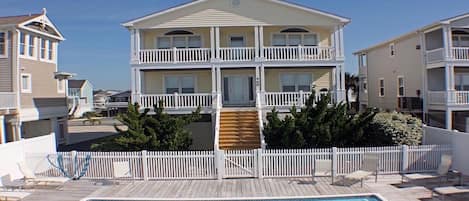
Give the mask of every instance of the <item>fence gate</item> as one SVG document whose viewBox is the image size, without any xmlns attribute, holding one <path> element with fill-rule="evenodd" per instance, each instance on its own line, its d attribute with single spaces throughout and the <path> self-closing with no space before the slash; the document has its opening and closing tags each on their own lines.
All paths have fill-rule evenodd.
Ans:
<svg viewBox="0 0 469 201">
<path fill-rule="evenodd" d="M 257 150 L 224 150 L 224 173 L 223 178 L 251 178 L 257 176 Z"/>
</svg>

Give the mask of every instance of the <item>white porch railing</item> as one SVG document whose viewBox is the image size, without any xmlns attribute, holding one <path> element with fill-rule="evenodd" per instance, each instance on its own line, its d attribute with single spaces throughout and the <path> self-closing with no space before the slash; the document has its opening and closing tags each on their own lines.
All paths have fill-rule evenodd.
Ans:
<svg viewBox="0 0 469 201">
<path fill-rule="evenodd" d="M 334 59 L 334 48 L 330 47 L 311 47 L 300 46 L 296 47 L 264 47 L 264 54 L 265 60 L 270 61 L 290 60 L 311 61 L 326 61 Z"/>
<path fill-rule="evenodd" d="M 447 95 L 446 91 L 428 91 L 428 103 L 431 104 L 438 105 L 442 104 L 442 105 L 446 104 L 447 100 Z"/>
<path fill-rule="evenodd" d="M 232 47 L 230 48 L 220 48 L 220 59 L 223 61 L 250 61 L 254 60 L 255 54 L 255 48 L 251 47 Z"/>
<path fill-rule="evenodd" d="M 448 97 L 449 95 L 448 101 L 450 104 L 461 105 L 465 105 L 469 104 L 469 91 L 451 91 L 453 92 L 448 92 Z"/>
<path fill-rule="evenodd" d="M 456 60 L 468 60 L 469 62 L 469 47 L 453 47 L 452 49 L 453 59 Z"/>
<path fill-rule="evenodd" d="M 426 52 L 427 58 L 426 56 L 427 63 L 433 63 L 440 62 L 444 60 L 444 55 L 445 49 L 443 48 L 437 48 L 439 49 L 430 50 Z"/>
<path fill-rule="evenodd" d="M 174 48 L 171 49 L 152 49 L 140 50 L 140 62 L 144 64 L 149 63 L 175 63 L 186 62 L 190 63 L 197 62 L 208 62 L 211 57 L 211 48 L 180 48 L 182 49 Z"/>
<path fill-rule="evenodd" d="M 0 109 L 12 109 L 16 108 L 16 94 L 7 92 L 9 93 L 0 92 Z"/>
<path fill-rule="evenodd" d="M 296 106 L 300 107 L 304 106 L 307 100 L 308 100 L 312 93 L 310 92 L 305 92 L 302 91 L 298 92 L 265 92 L 264 94 L 265 106 L 270 107 L 289 107 Z M 321 92 L 316 94 L 316 98 L 319 99 L 322 95 L 326 95 L 330 92 Z M 331 97 L 331 103 L 333 102 Z"/>
<path fill-rule="evenodd" d="M 444 105 L 448 104 L 453 105 L 469 105 L 469 91 L 429 91 L 428 94 L 428 100 L 429 104 L 440 105 Z"/>
<path fill-rule="evenodd" d="M 140 105 L 144 108 L 153 108 L 155 104 L 157 106 L 161 100 L 164 108 L 167 109 L 190 108 L 195 108 L 199 107 L 199 106 L 203 108 L 212 107 L 212 98 L 213 100 L 212 94 L 207 93 L 191 94 L 182 94 L 174 93 L 176 94 L 171 94 L 149 95 L 140 95 Z"/>
</svg>

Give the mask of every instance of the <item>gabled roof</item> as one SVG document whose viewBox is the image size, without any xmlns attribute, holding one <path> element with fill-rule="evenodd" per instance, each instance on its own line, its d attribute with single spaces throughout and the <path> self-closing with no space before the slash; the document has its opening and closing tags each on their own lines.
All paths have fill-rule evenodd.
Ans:
<svg viewBox="0 0 469 201">
<path fill-rule="evenodd" d="M 22 23 L 35 18 L 43 14 L 30 14 L 28 15 L 10 16 L 0 17 L 0 25 L 18 25 Z"/>
<path fill-rule="evenodd" d="M 441 20 L 438 21 L 422 27 L 412 31 L 399 36 L 385 41 L 372 46 L 364 49 L 359 50 L 353 53 L 354 54 L 356 55 L 366 53 L 366 52 L 371 50 L 391 43 L 395 41 L 399 41 L 401 40 L 409 37 L 420 32 L 426 32 L 424 31 L 430 30 L 436 27 L 447 24 L 450 24 L 461 19 L 465 18 L 469 18 L 469 12 L 463 14 L 448 18 Z"/>
<path fill-rule="evenodd" d="M 178 11 L 182 9 L 196 5 L 205 2 L 210 1 L 208 0 L 194 0 L 189 2 L 179 5 L 153 13 L 125 22 L 122 25 L 125 27 L 131 27 L 140 22 L 166 14 Z M 288 7 L 292 8 L 297 9 L 311 13 L 320 15 L 333 19 L 337 20 L 345 24 L 349 23 L 351 19 L 344 17 L 317 9 L 298 4 L 289 2 L 282 0 L 266 0 L 266 1 Z"/>
<path fill-rule="evenodd" d="M 83 86 L 86 82 L 86 80 L 68 80 L 68 87 L 71 88 L 82 88 Z"/>
<path fill-rule="evenodd" d="M 115 98 L 120 97 L 130 97 L 131 95 L 131 91 L 129 90 L 127 91 L 125 91 L 111 95 L 111 97 Z"/>
</svg>

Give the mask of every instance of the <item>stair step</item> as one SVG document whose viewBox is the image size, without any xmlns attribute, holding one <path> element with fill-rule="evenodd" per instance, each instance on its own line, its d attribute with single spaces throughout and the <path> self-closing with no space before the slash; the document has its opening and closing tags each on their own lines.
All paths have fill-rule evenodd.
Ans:
<svg viewBox="0 0 469 201">
<path fill-rule="evenodd" d="M 222 111 L 220 118 L 220 128 L 219 145 L 221 149 L 233 150 L 246 149 L 253 149 L 260 148 L 259 126 L 259 122 L 258 115 L 257 111 Z"/>
</svg>

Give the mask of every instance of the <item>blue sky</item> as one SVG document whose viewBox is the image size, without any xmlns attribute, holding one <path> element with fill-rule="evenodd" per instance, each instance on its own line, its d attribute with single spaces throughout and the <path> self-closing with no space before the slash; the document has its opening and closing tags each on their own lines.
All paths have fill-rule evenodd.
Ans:
<svg viewBox="0 0 469 201">
<path fill-rule="evenodd" d="M 47 8 L 48 15 L 59 28 L 67 40 L 60 44 L 59 61 L 60 70 L 79 74 L 77 78 L 90 80 L 97 89 L 130 89 L 129 44 L 130 37 L 127 30 L 122 27 L 121 23 L 168 7 L 187 2 L 186 0 L 60 0 L 3 0 L 0 9 L 0 15 L 19 15 L 40 12 L 43 7 Z M 341 15 L 352 19 L 352 23 L 348 25 L 345 31 L 345 41 L 347 61 L 346 66 L 347 71 L 355 73 L 357 69 L 356 58 L 351 54 L 355 51 L 408 32 L 438 20 L 469 12 L 469 0 L 329 0 L 290 0 L 294 2 Z"/>
</svg>

